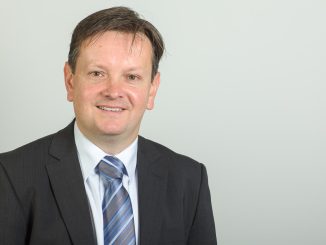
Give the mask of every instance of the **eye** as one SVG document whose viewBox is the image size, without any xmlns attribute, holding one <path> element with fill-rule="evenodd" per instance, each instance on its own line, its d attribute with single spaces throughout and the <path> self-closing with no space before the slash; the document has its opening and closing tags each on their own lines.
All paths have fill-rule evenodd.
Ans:
<svg viewBox="0 0 326 245">
<path fill-rule="evenodd" d="M 128 80 L 133 80 L 131 81 L 138 79 L 139 77 L 138 76 L 133 74 L 129 74 L 128 76 Z"/>
<path fill-rule="evenodd" d="M 96 78 L 100 78 L 104 77 L 104 73 L 100 71 L 92 71 L 87 74 L 90 76 Z"/>
</svg>

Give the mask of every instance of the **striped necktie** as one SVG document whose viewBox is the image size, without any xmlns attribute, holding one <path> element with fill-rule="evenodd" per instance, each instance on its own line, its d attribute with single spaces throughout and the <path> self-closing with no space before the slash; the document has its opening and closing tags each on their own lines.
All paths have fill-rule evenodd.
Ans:
<svg viewBox="0 0 326 245">
<path fill-rule="evenodd" d="M 103 222 L 104 244 L 107 245 L 135 245 L 136 243 L 133 213 L 130 198 L 128 193 L 122 184 L 122 179 L 124 174 L 128 176 L 125 166 L 118 158 L 111 156 L 105 156 L 100 162 L 98 166 L 99 172 L 105 187 L 104 195 L 102 204 Z"/>
</svg>

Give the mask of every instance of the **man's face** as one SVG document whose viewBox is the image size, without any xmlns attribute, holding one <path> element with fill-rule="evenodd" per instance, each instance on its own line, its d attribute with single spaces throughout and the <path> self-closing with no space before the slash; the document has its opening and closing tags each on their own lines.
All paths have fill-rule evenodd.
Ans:
<svg viewBox="0 0 326 245">
<path fill-rule="evenodd" d="M 143 34 L 137 34 L 135 38 L 130 34 L 112 31 L 108 31 L 90 41 L 84 42 L 80 49 L 79 56 L 77 60 L 75 73 L 73 74 L 68 64 L 65 65 L 65 81 L 67 92 L 67 100 L 73 102 L 77 125 L 83 134 L 96 144 L 100 141 L 111 138 L 120 143 L 124 142 L 129 144 L 137 137 L 142 117 L 146 109 L 153 109 L 155 96 L 160 82 L 159 73 L 151 81 L 152 65 L 152 47 L 150 41 Z"/>
</svg>

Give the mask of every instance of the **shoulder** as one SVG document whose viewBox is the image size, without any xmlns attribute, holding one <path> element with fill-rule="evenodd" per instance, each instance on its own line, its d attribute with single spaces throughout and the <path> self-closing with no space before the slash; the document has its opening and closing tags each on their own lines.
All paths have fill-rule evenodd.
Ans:
<svg viewBox="0 0 326 245">
<path fill-rule="evenodd" d="M 0 153 L 0 163 L 4 168 L 8 167 L 13 168 L 17 167 L 21 168 L 25 166 L 27 168 L 33 166 L 33 169 L 39 163 L 44 164 L 51 153 L 51 149 L 54 146 L 59 147 L 70 150 L 69 146 L 73 143 L 73 122 L 71 124 L 55 133 L 46 136 L 29 143 L 11 151 L 3 153 Z"/>
<path fill-rule="evenodd" d="M 1 160 L 5 161 L 17 159 L 17 157 L 22 156 L 27 156 L 25 157 L 31 156 L 35 156 L 35 153 L 39 153 L 43 151 L 47 151 L 48 148 L 51 143 L 54 136 L 54 133 L 50 135 L 46 136 L 29 143 L 15 149 L 11 151 L 0 153 L 0 162 Z"/>
<path fill-rule="evenodd" d="M 153 152 L 157 152 L 164 156 L 172 159 L 173 158 L 177 160 L 179 162 L 188 164 L 193 165 L 200 165 L 200 163 L 192 158 L 188 156 L 178 153 L 167 147 L 161 144 L 145 138 L 141 136 L 139 136 L 139 143 L 140 147 Z"/>
<path fill-rule="evenodd" d="M 187 179 L 190 178 L 194 178 L 200 180 L 202 176 L 204 170 L 206 172 L 205 166 L 201 163 L 194 159 L 188 156 L 178 153 L 167 147 L 159 143 L 150 140 L 143 137 L 139 137 L 139 146 L 154 154 L 155 152 L 159 155 L 158 159 L 159 163 L 169 170 L 169 174 L 175 175 L 179 178 L 183 177 Z"/>
<path fill-rule="evenodd" d="M 8 152 L 0 153 L 0 164 L 5 168 L 15 169 L 18 168 L 28 168 L 30 163 L 34 165 L 38 162 L 43 162 L 44 159 L 48 152 L 49 146 L 51 144 L 54 134 L 52 134 L 36 140 L 18 148 Z"/>
</svg>

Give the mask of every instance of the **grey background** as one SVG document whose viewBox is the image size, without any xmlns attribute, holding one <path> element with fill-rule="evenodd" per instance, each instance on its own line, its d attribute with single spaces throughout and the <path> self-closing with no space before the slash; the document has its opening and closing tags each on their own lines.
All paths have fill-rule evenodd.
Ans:
<svg viewBox="0 0 326 245">
<path fill-rule="evenodd" d="M 155 110 L 146 114 L 141 132 L 144 136 L 160 142 L 176 151 L 190 156 L 207 165 L 219 245 L 326 245 L 325 225 L 326 221 L 326 165 L 325 95 L 326 61 L 326 0 L 259 0 L 151 1 L 139 0 L 135 1 L 35 0 L 26 1 L 12 0 L 0 0 L 0 37 L 0 152 L 9 150 L 60 129 L 73 119 L 72 106 L 66 100 L 63 78 L 63 64 L 67 56 L 71 33 L 77 22 L 92 12 L 109 6 L 124 5 L 132 7 L 157 26 L 165 38 L 167 50 L 160 67 L 162 79 Z"/>
</svg>

